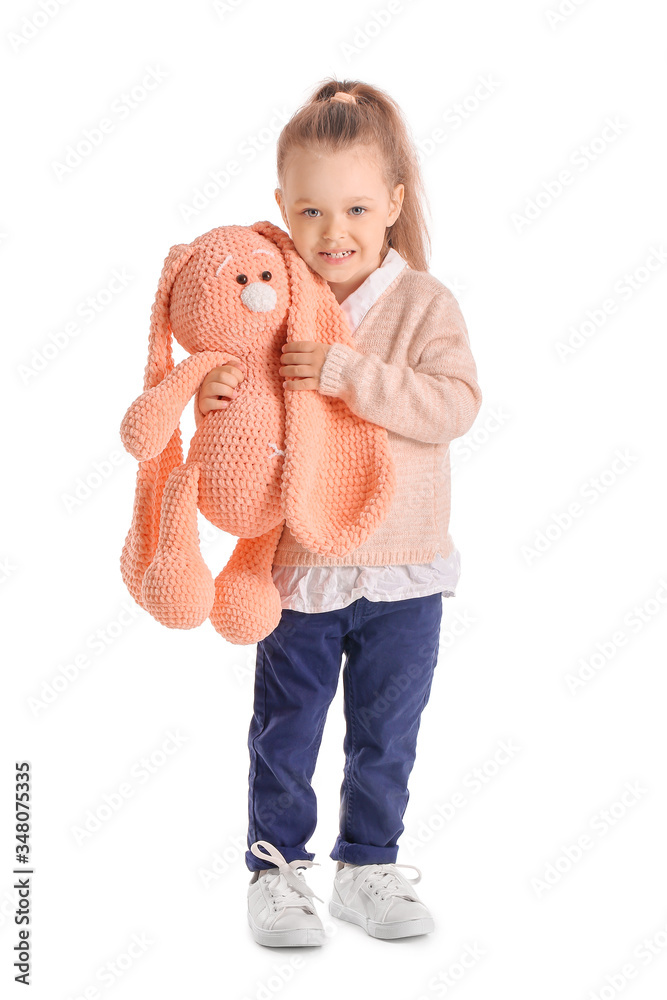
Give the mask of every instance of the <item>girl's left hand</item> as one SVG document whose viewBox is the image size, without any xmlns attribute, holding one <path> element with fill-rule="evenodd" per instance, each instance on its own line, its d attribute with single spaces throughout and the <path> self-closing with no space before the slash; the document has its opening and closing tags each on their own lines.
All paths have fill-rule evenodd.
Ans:
<svg viewBox="0 0 667 1000">
<path fill-rule="evenodd" d="M 279 370 L 280 374 L 286 376 L 284 384 L 287 389 L 315 389 L 319 388 L 320 373 L 327 355 L 330 345 L 314 342 L 293 342 L 282 346 L 282 358 L 283 366 Z"/>
</svg>

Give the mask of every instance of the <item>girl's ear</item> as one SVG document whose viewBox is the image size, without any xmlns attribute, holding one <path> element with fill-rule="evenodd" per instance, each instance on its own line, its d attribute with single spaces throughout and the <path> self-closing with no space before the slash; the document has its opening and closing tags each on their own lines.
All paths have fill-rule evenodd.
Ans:
<svg viewBox="0 0 667 1000">
<path fill-rule="evenodd" d="M 394 189 L 394 191 L 390 199 L 392 203 L 392 208 L 387 225 L 390 226 L 394 224 L 400 214 L 404 197 L 404 184 L 398 184 Z"/>
<path fill-rule="evenodd" d="M 281 215 L 284 223 L 289 230 L 289 225 L 283 200 L 282 191 L 280 188 L 276 188 L 274 192 L 275 199 L 280 209 Z"/>
</svg>

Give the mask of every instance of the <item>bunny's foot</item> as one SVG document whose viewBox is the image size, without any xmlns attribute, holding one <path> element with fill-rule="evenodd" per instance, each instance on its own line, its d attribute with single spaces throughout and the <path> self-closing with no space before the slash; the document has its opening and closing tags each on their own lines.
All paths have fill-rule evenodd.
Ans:
<svg viewBox="0 0 667 1000">
<path fill-rule="evenodd" d="M 201 625 L 209 616 L 215 597 L 215 584 L 211 573 L 198 552 L 158 553 L 145 574 L 142 589 L 142 606 L 160 623 L 171 628 L 190 629 Z"/>
<path fill-rule="evenodd" d="M 215 580 L 215 599 L 210 616 L 212 623 L 221 636 L 231 643 L 246 645 L 255 643 L 266 637 L 278 626 L 282 613 L 282 604 L 278 590 L 273 582 L 271 570 L 274 553 L 285 522 L 257 538 L 239 540 L 227 564 Z"/>
</svg>

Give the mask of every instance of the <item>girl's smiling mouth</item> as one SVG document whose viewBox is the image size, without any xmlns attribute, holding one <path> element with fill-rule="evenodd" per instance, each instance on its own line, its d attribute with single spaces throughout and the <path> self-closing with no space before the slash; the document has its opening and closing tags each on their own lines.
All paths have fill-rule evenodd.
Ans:
<svg viewBox="0 0 667 1000">
<path fill-rule="evenodd" d="M 336 263 L 340 261 L 345 260 L 352 256 L 357 251 L 349 250 L 339 251 L 330 253 L 328 252 L 320 251 L 318 255 L 328 262 Z"/>
</svg>

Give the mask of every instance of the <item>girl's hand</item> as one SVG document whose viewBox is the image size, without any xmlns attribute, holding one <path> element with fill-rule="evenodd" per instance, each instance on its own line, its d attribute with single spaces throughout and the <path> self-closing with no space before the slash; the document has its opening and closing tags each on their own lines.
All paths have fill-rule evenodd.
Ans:
<svg viewBox="0 0 667 1000">
<path fill-rule="evenodd" d="M 199 389 L 198 398 L 199 411 L 204 415 L 210 411 L 226 408 L 236 393 L 236 388 L 239 382 L 243 380 L 245 374 L 231 364 L 223 366 L 216 367 L 207 374 Z"/>
<path fill-rule="evenodd" d="M 329 349 L 331 345 L 314 342 L 293 342 L 282 346 L 282 360 L 284 367 L 279 368 L 279 373 L 286 376 L 284 384 L 287 389 L 318 389 L 321 371 Z"/>
</svg>

